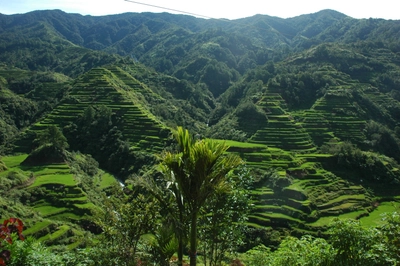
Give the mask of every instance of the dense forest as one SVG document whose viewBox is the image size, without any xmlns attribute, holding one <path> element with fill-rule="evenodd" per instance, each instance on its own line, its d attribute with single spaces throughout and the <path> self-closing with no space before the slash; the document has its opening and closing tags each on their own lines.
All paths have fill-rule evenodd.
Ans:
<svg viewBox="0 0 400 266">
<path fill-rule="evenodd" d="M 23 228 L 24 241 L 10 241 L 6 233 L 0 233 L 0 264 L 15 265 L 185 265 L 185 263 L 210 265 L 396 265 L 400 263 L 399 248 L 400 221 L 397 204 L 400 195 L 400 20 L 355 19 L 332 10 L 285 19 L 261 15 L 235 20 L 201 19 L 185 15 L 134 13 L 104 16 L 84 16 L 56 10 L 47 10 L 14 15 L 0 15 L 0 213 L 3 224 L 0 232 L 6 232 L 6 228 Z"/>
</svg>

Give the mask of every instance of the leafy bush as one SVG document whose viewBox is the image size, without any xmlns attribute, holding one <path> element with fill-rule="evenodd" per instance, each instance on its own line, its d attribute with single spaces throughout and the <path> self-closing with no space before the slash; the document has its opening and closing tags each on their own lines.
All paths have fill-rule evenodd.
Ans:
<svg viewBox="0 0 400 266">
<path fill-rule="evenodd" d="M 344 169 L 353 174 L 353 178 L 357 178 L 359 180 L 366 180 L 374 182 L 382 182 L 386 184 L 400 184 L 400 177 L 391 169 L 400 167 L 394 159 L 376 153 L 363 151 L 347 141 L 343 143 L 324 145 L 321 149 L 322 152 L 330 153 L 334 155 L 330 162 L 325 164 L 326 167 L 334 172 L 338 170 Z"/>
<path fill-rule="evenodd" d="M 375 228 L 369 228 L 363 227 L 359 221 L 349 219 L 345 220 L 335 219 L 330 226 L 328 239 L 316 238 L 306 235 L 299 239 L 290 236 L 283 240 L 277 250 L 273 252 L 264 246 L 258 246 L 248 251 L 240 257 L 249 266 L 267 265 L 278 266 L 294 265 L 303 266 L 315 266 L 319 265 L 330 266 L 340 266 L 357 265 L 368 266 L 383 265 L 381 266 L 398 265 L 400 261 L 399 251 L 400 219 L 399 213 L 395 212 L 390 214 L 385 214 L 382 225 Z"/>
</svg>

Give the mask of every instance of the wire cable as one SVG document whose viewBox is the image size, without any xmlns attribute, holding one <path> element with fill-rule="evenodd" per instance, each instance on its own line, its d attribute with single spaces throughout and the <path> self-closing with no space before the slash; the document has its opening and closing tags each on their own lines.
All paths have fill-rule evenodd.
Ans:
<svg viewBox="0 0 400 266">
<path fill-rule="evenodd" d="M 208 19 L 213 19 L 225 21 L 231 21 L 227 19 L 226 19 L 210 17 L 210 16 L 203 15 L 189 12 L 175 9 L 161 6 L 145 3 L 136 1 L 128 0 L 124 0 L 124 1 L 132 3 L 156 8 L 170 11 L 177 12 L 183 14 L 189 15 L 197 17 L 200 17 Z"/>
<path fill-rule="evenodd" d="M 246 23 L 239 23 L 238 21 L 221 18 L 217 18 L 199 14 L 189 12 L 171 8 L 141 2 L 130 0 L 123 0 L 126 2 L 147 6 L 164 10 L 176 12 L 192 16 L 216 20 L 233 23 L 239 25 L 246 27 L 254 28 L 265 31 L 265 29 L 258 26 Z M 278 33 L 284 36 L 289 36 L 289 38 L 294 37 L 290 35 L 280 32 Z"/>
</svg>

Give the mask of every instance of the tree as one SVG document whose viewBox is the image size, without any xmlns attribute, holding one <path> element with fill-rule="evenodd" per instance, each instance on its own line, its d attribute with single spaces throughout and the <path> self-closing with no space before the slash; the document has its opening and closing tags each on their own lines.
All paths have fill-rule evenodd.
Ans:
<svg viewBox="0 0 400 266">
<path fill-rule="evenodd" d="M 314 238 L 308 235 L 306 235 L 299 239 L 292 237 L 288 237 L 280 244 L 279 248 L 270 259 L 269 263 L 273 265 L 305 265 L 309 266 L 328 265 L 335 265 L 335 251 L 333 247 L 324 239 L 320 238 Z M 347 264 L 350 265 L 355 265 L 353 264 Z"/>
<path fill-rule="evenodd" d="M 165 152 L 162 157 L 161 167 L 161 171 L 166 178 L 177 187 L 188 209 L 190 229 L 190 233 L 189 237 L 190 243 L 190 266 L 196 265 L 197 247 L 197 225 L 199 213 L 208 198 L 214 194 L 216 189 L 225 185 L 226 175 L 242 163 L 241 157 L 231 154 L 224 154 L 229 147 L 224 143 L 209 139 L 201 140 L 195 140 L 188 131 L 179 126 L 174 134 L 179 146 L 179 152 Z"/>
<path fill-rule="evenodd" d="M 64 150 L 65 149 L 69 146 L 66 138 L 58 127 L 54 125 L 50 125 L 42 134 L 40 134 L 37 140 L 39 143 L 39 145 L 51 144 L 54 148 L 56 148 L 60 150 Z"/>
<path fill-rule="evenodd" d="M 159 207 L 153 199 L 147 199 L 144 195 L 140 194 L 130 201 L 122 200 L 113 200 L 106 199 L 104 208 L 96 214 L 96 223 L 102 228 L 104 240 L 94 249 L 98 252 L 92 253 L 95 257 L 92 259 L 103 265 L 125 265 L 123 266 L 135 265 L 140 259 L 138 252 L 139 243 L 142 236 L 154 232 L 158 226 L 159 214 Z"/>
<path fill-rule="evenodd" d="M 177 264 L 181 266 L 183 263 L 184 244 L 186 239 L 187 227 L 187 214 L 184 201 L 176 182 L 172 182 L 172 176 L 165 173 L 162 180 L 155 181 L 156 178 L 154 178 L 148 175 L 137 177 L 133 181 L 133 186 L 142 187 L 157 199 L 161 207 L 166 213 L 163 224 L 168 224 L 170 221 L 174 226 L 174 231 L 178 244 L 178 259 Z"/>
<path fill-rule="evenodd" d="M 243 167 L 237 173 L 228 175 L 227 182 L 227 187 L 215 191 L 214 195 L 208 199 L 203 210 L 199 220 L 199 236 L 201 249 L 203 253 L 203 259 L 205 266 L 208 260 L 209 266 L 221 265 L 222 261 L 235 252 L 243 242 L 246 226 L 247 216 L 250 212 L 249 195 L 248 187 L 252 184 L 252 179 L 247 168 Z"/>
<path fill-rule="evenodd" d="M 172 257 L 178 248 L 179 244 L 175 234 L 175 229 L 172 223 L 168 222 L 168 220 L 163 220 L 161 226 L 157 228 L 156 232 L 152 234 L 147 234 L 142 237 L 148 247 L 146 252 L 149 253 L 151 257 L 153 262 L 160 266 L 170 266 L 170 261 Z"/>
<path fill-rule="evenodd" d="M 392 217 L 389 215 L 386 216 L 387 220 L 381 228 L 366 228 L 361 225 L 360 221 L 356 220 L 346 219 L 341 220 L 337 218 L 333 220 L 329 232 L 330 234 L 329 241 L 335 250 L 334 265 L 360 265 L 365 266 L 372 265 L 398 265 L 398 251 L 397 247 L 399 232 L 398 222 L 396 222 L 396 213 L 393 213 Z"/>
</svg>

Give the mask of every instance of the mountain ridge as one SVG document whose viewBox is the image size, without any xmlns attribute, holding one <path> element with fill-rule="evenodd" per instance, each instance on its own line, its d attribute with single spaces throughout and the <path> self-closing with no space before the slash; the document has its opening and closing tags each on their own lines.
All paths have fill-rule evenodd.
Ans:
<svg viewBox="0 0 400 266">
<path fill-rule="evenodd" d="M 396 190 L 400 182 L 400 63 L 399 54 L 400 22 L 375 19 L 355 19 L 329 9 L 312 14 L 286 19 L 259 15 L 231 22 L 200 19 L 184 15 L 160 14 L 125 14 L 102 17 L 89 17 L 57 11 L 43 11 L 12 16 L 0 15 L 0 123 L 0 145 L 4 154 L 22 147 L 19 151 L 28 152 L 38 144 L 34 141 L 51 126 L 61 129 L 73 150 L 89 154 L 98 161 L 99 165 L 122 180 L 129 179 L 132 174 L 143 174 L 158 161 L 155 155 L 172 143 L 168 136 L 171 129 L 181 124 L 197 136 L 225 140 L 231 147 L 230 152 L 238 153 L 247 163 L 257 181 L 252 190 L 252 198 L 257 206 L 248 223 L 257 230 L 270 227 L 292 229 L 297 233 L 325 231 L 330 218 L 339 216 L 370 220 L 368 214 L 381 211 L 374 202 L 388 204 L 400 200 Z"/>
</svg>

